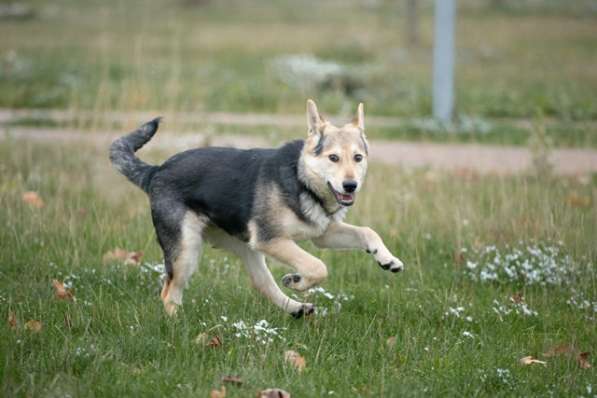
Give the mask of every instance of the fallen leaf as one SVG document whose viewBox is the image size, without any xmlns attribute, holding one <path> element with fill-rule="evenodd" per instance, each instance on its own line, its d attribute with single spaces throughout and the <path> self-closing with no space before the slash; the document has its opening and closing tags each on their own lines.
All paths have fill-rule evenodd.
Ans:
<svg viewBox="0 0 597 398">
<path fill-rule="evenodd" d="M 126 265 L 140 265 L 143 256 L 143 252 L 139 251 L 134 251 L 130 252 L 126 250 L 120 248 L 116 248 L 113 250 L 109 251 L 104 254 L 102 260 L 104 264 L 107 264 L 116 262 L 120 262 Z"/>
<path fill-rule="evenodd" d="M 514 303 L 519 304 L 523 302 L 524 302 L 524 296 L 519 292 L 515 292 L 510 298 L 510 300 Z"/>
<path fill-rule="evenodd" d="M 209 340 L 209 336 L 207 333 L 203 332 L 199 334 L 198 334 L 194 341 L 195 344 L 203 346 L 207 346 Z"/>
<path fill-rule="evenodd" d="M 580 208 L 585 208 L 590 206 L 591 202 L 591 198 L 588 196 L 581 195 L 575 192 L 572 192 L 567 196 L 566 201 L 570 206 Z"/>
<path fill-rule="evenodd" d="M 454 251 L 453 256 L 454 262 L 458 265 L 460 265 L 464 263 L 465 261 L 465 257 L 463 251 L 460 249 L 458 249 Z"/>
<path fill-rule="evenodd" d="M 284 390 L 276 388 L 269 388 L 258 393 L 257 398 L 291 398 L 290 393 Z"/>
<path fill-rule="evenodd" d="M 63 282 L 57 281 L 59 280 L 53 279 L 52 284 L 55 290 L 55 297 L 61 300 L 71 300 L 73 297 L 72 292 L 66 289 Z"/>
<path fill-rule="evenodd" d="M 207 347 L 215 348 L 221 346 L 222 344 L 222 339 L 218 336 L 216 335 L 212 337 L 207 333 L 203 332 L 198 334 L 196 338 L 194 339 L 194 343 L 200 346 Z"/>
<path fill-rule="evenodd" d="M 387 347 L 391 349 L 395 347 L 396 343 L 396 336 L 390 336 L 386 341 L 386 343 Z"/>
<path fill-rule="evenodd" d="M 140 265 L 143 256 L 143 252 L 139 251 L 135 251 L 133 252 L 129 252 L 127 258 L 124 262 L 125 265 Z"/>
<path fill-rule="evenodd" d="M 208 347 L 216 348 L 221 346 L 222 345 L 222 341 L 220 337 L 216 335 L 217 336 L 212 337 L 207 344 Z"/>
<path fill-rule="evenodd" d="M 33 207 L 38 208 L 42 208 L 46 205 L 42 199 L 37 192 L 31 191 L 27 191 L 29 192 L 24 192 L 22 195 L 22 200 L 27 204 Z"/>
<path fill-rule="evenodd" d="M 15 329 L 17 328 L 17 320 L 16 315 L 13 311 L 9 311 L 7 320 L 10 328 L 14 330 Z"/>
<path fill-rule="evenodd" d="M 524 357 L 519 360 L 520 364 L 525 365 L 540 364 L 544 365 L 548 364 L 544 361 L 539 360 L 535 358 L 532 356 L 528 356 Z"/>
<path fill-rule="evenodd" d="M 305 359 L 298 352 L 291 350 L 289 350 L 284 353 L 284 358 L 286 362 L 288 362 L 294 366 L 299 372 L 303 371 L 306 365 Z"/>
<path fill-rule="evenodd" d="M 566 344 L 562 344 L 555 347 L 551 348 L 542 355 L 545 357 L 551 357 L 558 356 L 571 353 L 575 351 L 575 348 L 571 345 Z"/>
<path fill-rule="evenodd" d="M 225 398 L 226 396 L 226 390 L 225 386 L 222 386 L 219 391 L 215 389 L 210 392 L 210 398 Z"/>
<path fill-rule="evenodd" d="M 37 333 L 41 331 L 42 327 L 42 323 L 38 320 L 30 320 L 25 323 L 25 329 L 26 329 L 32 332 Z"/>
<path fill-rule="evenodd" d="M 452 172 L 456 175 L 456 176 L 468 181 L 470 181 L 477 180 L 479 176 L 477 172 L 472 169 L 468 168 L 459 168 Z"/>
<path fill-rule="evenodd" d="M 229 375 L 222 377 L 222 383 L 227 383 L 239 386 L 243 384 L 243 380 L 240 377 L 231 375 Z"/>
<path fill-rule="evenodd" d="M 590 354 L 589 352 L 580 352 L 577 357 L 577 361 L 579 365 L 582 369 L 588 369 L 592 367 L 592 366 L 588 360 L 588 358 Z"/>
</svg>

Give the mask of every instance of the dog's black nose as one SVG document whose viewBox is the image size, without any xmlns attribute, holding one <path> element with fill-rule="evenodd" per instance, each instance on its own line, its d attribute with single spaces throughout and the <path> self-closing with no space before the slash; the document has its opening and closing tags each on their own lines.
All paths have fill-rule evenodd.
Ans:
<svg viewBox="0 0 597 398">
<path fill-rule="evenodd" d="M 358 185 L 356 181 L 350 180 L 343 182 L 343 187 L 345 191 L 346 192 L 351 193 L 355 191 Z"/>
</svg>

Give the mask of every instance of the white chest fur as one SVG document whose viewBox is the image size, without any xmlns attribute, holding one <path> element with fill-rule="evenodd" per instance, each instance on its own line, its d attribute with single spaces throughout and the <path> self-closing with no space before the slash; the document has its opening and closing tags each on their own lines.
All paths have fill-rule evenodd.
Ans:
<svg viewBox="0 0 597 398">
<path fill-rule="evenodd" d="M 330 216 L 309 194 L 303 193 L 300 197 L 301 210 L 307 221 L 299 219 L 294 213 L 288 214 L 284 223 L 284 228 L 287 235 L 294 240 L 298 240 L 311 239 L 323 235 L 332 221 L 341 221 L 346 214 L 348 208 L 343 208 L 334 214 Z"/>
</svg>

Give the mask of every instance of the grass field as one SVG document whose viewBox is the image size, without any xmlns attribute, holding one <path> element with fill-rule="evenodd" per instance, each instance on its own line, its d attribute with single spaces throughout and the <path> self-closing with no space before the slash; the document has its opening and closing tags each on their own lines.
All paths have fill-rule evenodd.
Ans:
<svg viewBox="0 0 597 398">
<path fill-rule="evenodd" d="M 587 360 L 593 363 L 597 338 L 596 212 L 597 182 L 593 179 L 556 179 L 547 175 L 500 178 L 445 174 L 426 170 L 407 172 L 371 165 L 366 188 L 349 217 L 352 222 L 372 226 L 383 236 L 387 244 L 407 264 L 406 272 L 396 275 L 381 270 L 365 253 L 319 251 L 310 242 L 304 245 L 328 264 L 331 277 L 308 299 L 318 305 L 319 314 L 305 320 L 295 320 L 276 309 L 252 289 L 238 260 L 209 248 L 186 294 L 182 313 L 174 320 L 166 317 L 158 297 L 161 259 L 144 195 L 110 169 L 104 149 L 5 141 L 0 144 L 0 245 L 0 309 L 5 322 L 0 325 L 0 375 L 2 396 L 205 396 L 222 385 L 223 376 L 240 376 L 243 385 L 226 384 L 227 397 L 248 397 L 267 387 L 283 388 L 296 397 L 331 396 L 595 396 L 597 377 L 595 367 L 584 369 L 578 359 L 579 352 L 591 352 Z M 103 264 L 102 255 L 117 247 L 144 252 L 142 265 Z M 305 357 L 306 368 L 301 372 L 286 364 L 282 355 L 291 348 Z M 54 296 L 53 279 L 64 282 L 75 298 L 65 301 Z M 40 209 L 21 200 L 25 191 L 36 191 L 45 203 Z M 196 338 L 203 333 L 221 339 L 221 346 L 208 347 Z M 518 359 L 531 355 L 548 363 L 522 366 Z M 277 280 L 286 272 L 281 266 L 270 264 Z M 144 153 L 145 159 L 164 159 L 165 153 Z M 560 354 L 548 356 L 558 346 Z"/>
<path fill-rule="evenodd" d="M 296 299 L 316 303 L 318 310 L 311 318 L 296 320 L 278 310 L 253 289 L 238 259 L 208 247 L 176 320 L 166 317 L 159 297 L 162 261 L 145 197 L 108 165 L 107 148 L 61 143 L 33 143 L 9 137 L 0 142 L 0 318 L 0 397 L 206 396 L 225 385 L 228 397 L 252 397 L 267 387 L 283 388 L 296 397 L 499 396 L 597 396 L 597 272 L 597 176 L 556 177 L 538 162 L 528 174 L 508 177 L 480 176 L 470 169 L 452 173 L 423 169 L 407 171 L 372 163 L 364 190 L 348 217 L 350 222 L 375 228 L 407 268 L 397 275 L 382 271 L 366 253 L 321 251 L 308 241 L 301 244 L 328 264 L 330 275 L 322 287 Z M 457 119 L 453 126 L 441 126 L 429 119 L 433 14 L 430 0 L 421 0 L 420 42 L 416 45 L 406 43 L 404 2 L 336 0 L 320 2 L 214 0 L 30 0 L 35 17 L 22 20 L 0 19 L 0 108 L 38 108 L 87 111 L 96 116 L 64 122 L 43 118 L 21 118 L 0 127 L 4 131 L 20 125 L 100 131 L 129 129 L 130 125 L 104 123 L 102 116 L 112 111 L 269 113 L 279 115 L 304 113 L 305 99 L 312 96 L 326 113 L 348 118 L 358 101 L 365 101 L 368 115 L 404 117 L 403 125 L 368 129 L 369 138 L 526 145 L 535 140 L 539 155 L 553 146 L 597 148 L 597 8 L 594 0 L 487 1 L 459 0 L 457 35 Z M 261 135 L 276 143 L 302 133 L 305 128 L 188 124 L 168 119 L 169 131 Z M 312 81 L 288 72 L 288 63 L 297 62 L 315 75 L 328 68 L 342 70 L 335 78 Z M 117 248 L 143 252 L 141 263 L 105 262 L 105 254 Z M 283 358 L 287 349 L 298 352 L 307 363 L 301 372 Z M 144 151 L 141 157 L 160 163 L 172 153 Z M 288 271 L 281 265 L 269 262 L 277 281 Z M 527 355 L 546 363 L 520 364 Z M 241 379 L 241 384 L 223 380 L 230 375 Z M 53 281 L 68 289 L 58 294 Z"/>
<path fill-rule="evenodd" d="M 0 22 L 0 107 L 61 108 L 101 112 L 114 110 L 203 111 L 303 113 L 305 97 L 317 98 L 323 109 L 332 114 L 348 115 L 358 101 L 364 101 L 370 114 L 425 118 L 431 113 L 431 79 L 433 20 L 431 2 L 420 0 L 420 40 L 416 46 L 408 44 L 405 35 L 406 16 L 403 2 L 380 1 L 300 2 L 281 1 L 266 5 L 252 1 L 161 1 L 153 0 L 107 1 L 29 1 L 36 13 L 35 19 Z M 534 118 L 539 115 L 556 119 L 558 125 L 549 131 L 558 146 L 596 146 L 597 92 L 596 10 L 594 1 L 502 1 L 503 7 L 489 7 L 486 2 L 461 0 L 457 28 L 457 114 L 466 120 L 456 125 L 452 140 L 524 145 L 530 133 L 507 122 L 508 118 Z M 442 141 L 447 136 L 428 124 L 385 130 L 387 137 Z M 344 70 L 336 78 L 311 80 L 292 75 L 284 62 L 301 55 L 313 56 L 300 65 L 312 77 L 333 64 Z M 483 123 L 467 130 L 465 121 L 478 117 Z"/>
</svg>

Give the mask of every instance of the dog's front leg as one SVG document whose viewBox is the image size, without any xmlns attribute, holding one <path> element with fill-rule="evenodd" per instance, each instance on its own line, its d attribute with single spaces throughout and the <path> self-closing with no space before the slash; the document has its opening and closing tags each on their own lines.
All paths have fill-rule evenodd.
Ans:
<svg viewBox="0 0 597 398">
<path fill-rule="evenodd" d="M 256 245 L 256 249 L 269 256 L 296 269 L 297 273 L 285 275 L 282 279 L 282 283 L 287 287 L 300 291 L 303 291 L 323 281 L 327 276 L 327 268 L 323 262 L 309 253 L 305 251 L 292 240 L 283 238 L 277 238 L 264 242 L 260 242 Z"/>
<path fill-rule="evenodd" d="M 398 272 L 403 270 L 404 266 L 401 260 L 394 256 L 387 248 L 380 237 L 375 231 L 368 227 L 360 227 L 340 222 L 330 224 L 325 233 L 321 236 L 313 240 L 316 245 L 323 248 L 350 249 L 362 249 L 373 255 L 378 264 L 384 269 L 394 272 Z"/>
</svg>

